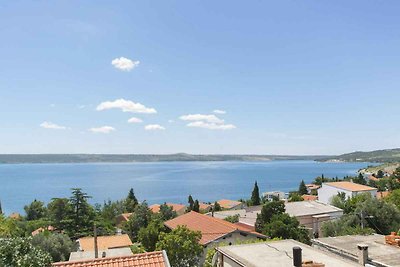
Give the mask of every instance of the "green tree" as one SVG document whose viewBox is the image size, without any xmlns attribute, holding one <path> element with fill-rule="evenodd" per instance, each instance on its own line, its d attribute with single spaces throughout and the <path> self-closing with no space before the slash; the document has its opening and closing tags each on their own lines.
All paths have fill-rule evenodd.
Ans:
<svg viewBox="0 0 400 267">
<path fill-rule="evenodd" d="M 52 258 L 53 262 L 68 261 L 71 252 L 77 250 L 76 243 L 72 242 L 68 236 L 64 234 L 44 232 L 34 236 L 31 241 L 34 246 L 40 249 L 49 253 Z"/>
<path fill-rule="evenodd" d="M 239 214 L 235 214 L 235 215 L 228 216 L 225 218 L 223 219 L 226 221 L 233 223 L 235 223 L 239 222 Z"/>
<path fill-rule="evenodd" d="M 359 217 L 354 214 L 347 215 L 343 215 L 339 220 L 327 221 L 322 223 L 321 229 L 324 236 L 329 237 L 349 235 L 366 235 L 371 234 L 375 231 L 368 227 L 361 228 Z"/>
<path fill-rule="evenodd" d="M 400 189 L 397 189 L 393 191 L 384 199 L 389 203 L 391 203 L 394 204 L 400 211 Z"/>
<path fill-rule="evenodd" d="M 156 248 L 158 250 L 166 250 L 171 266 L 177 266 L 191 267 L 198 266 L 199 259 L 203 251 L 203 247 L 199 243 L 201 236 L 201 232 L 197 231 L 190 231 L 187 227 L 183 226 L 179 226 L 173 230 L 169 233 L 160 233 L 160 239 L 157 243 Z"/>
<path fill-rule="evenodd" d="M 152 214 L 151 210 L 150 210 L 146 201 L 141 202 L 143 203 L 137 205 L 133 213 L 129 218 L 129 221 L 126 222 L 123 227 L 124 229 L 129 235 L 133 241 L 137 241 L 138 237 L 139 229 L 147 227 L 151 220 Z"/>
<path fill-rule="evenodd" d="M 378 170 L 378 171 L 375 177 L 378 178 L 383 178 L 384 176 L 384 172 L 382 170 Z"/>
<path fill-rule="evenodd" d="M 262 208 L 260 214 L 257 214 L 257 217 L 255 227 L 257 232 L 262 232 L 265 225 L 266 224 L 270 222 L 272 217 L 275 215 L 277 215 L 281 214 L 285 212 L 285 206 L 283 201 L 270 201 L 272 202 L 267 202 Z"/>
<path fill-rule="evenodd" d="M 48 217 L 51 222 L 52 225 L 58 229 L 64 229 L 69 224 L 68 219 L 68 218 L 72 213 L 72 206 L 67 198 L 54 198 L 47 206 L 48 213 Z"/>
<path fill-rule="evenodd" d="M 308 191 L 306 186 L 304 180 L 302 180 L 299 185 L 298 193 L 301 195 L 308 194 Z"/>
<path fill-rule="evenodd" d="M 213 211 L 218 212 L 216 211 L 221 211 L 222 209 L 220 205 L 216 200 L 213 206 Z"/>
<path fill-rule="evenodd" d="M 256 206 L 256 205 L 260 205 L 261 201 L 259 192 L 259 188 L 256 180 L 254 186 L 251 196 L 251 205 Z"/>
<path fill-rule="evenodd" d="M 354 183 L 365 185 L 367 184 L 367 183 L 362 173 L 358 173 L 360 174 L 356 177 L 355 177 L 352 179 Z"/>
<path fill-rule="evenodd" d="M 400 180 L 400 167 L 397 167 L 391 176 L 393 178 L 397 180 Z"/>
<path fill-rule="evenodd" d="M 200 212 L 200 208 L 199 201 L 196 199 L 194 203 L 193 208 L 192 210 L 196 212 Z"/>
<path fill-rule="evenodd" d="M 25 206 L 24 209 L 26 213 L 26 218 L 28 221 L 33 220 L 37 220 L 43 218 L 46 214 L 46 209 L 43 202 L 39 201 L 35 199 L 31 204 Z"/>
<path fill-rule="evenodd" d="M 133 212 L 135 208 L 138 204 L 138 201 L 134 193 L 134 192 L 133 188 L 131 188 L 126 199 L 125 200 L 125 211 L 128 212 Z"/>
<path fill-rule="evenodd" d="M 147 227 L 143 228 L 140 229 L 138 235 L 138 240 L 142 245 L 145 249 L 147 251 L 154 251 L 156 247 L 156 245 L 159 240 L 159 236 L 162 231 L 164 231 L 164 227 L 162 222 L 161 222 L 157 220 L 150 222 Z"/>
<path fill-rule="evenodd" d="M 156 219 L 160 219 L 162 221 L 166 221 L 174 218 L 178 216 L 177 215 L 176 211 L 174 211 L 172 207 L 167 205 L 166 203 L 162 204 L 161 204 L 159 208 L 159 212 L 153 215 Z"/>
<path fill-rule="evenodd" d="M 6 218 L 3 214 L 0 214 L 0 239 L 2 238 L 6 238 L 22 236 L 24 233 L 23 229 L 20 228 L 18 224 L 18 221 L 15 220 L 10 218 Z"/>
<path fill-rule="evenodd" d="M 281 214 L 277 214 L 273 215 L 269 223 L 266 223 L 263 228 L 263 233 L 271 238 L 294 239 L 307 244 L 310 244 L 310 239 L 309 234 L 307 229 L 300 227 L 300 224 L 297 218 L 289 216 L 286 212 Z"/>
<path fill-rule="evenodd" d="M 188 202 L 189 206 L 187 208 L 187 212 L 192 211 L 194 206 L 194 201 L 192 196 L 190 194 L 188 197 Z"/>
<path fill-rule="evenodd" d="M 0 266 L 9 267 L 51 267 L 51 257 L 48 253 L 41 250 L 32 245 L 29 238 L 10 238 L 1 240 L 0 245 Z"/>
<path fill-rule="evenodd" d="M 67 229 L 66 229 L 70 237 L 78 237 L 86 235 L 92 233 L 93 225 L 95 217 L 95 213 L 93 207 L 87 202 L 90 197 L 79 188 L 72 188 L 72 195 L 69 200 L 72 210 L 67 219 L 68 223 Z"/>
<path fill-rule="evenodd" d="M 296 193 L 291 193 L 288 200 L 290 202 L 295 202 L 302 201 L 304 200 L 302 196 L 299 193 L 295 192 Z"/>
<path fill-rule="evenodd" d="M 4 214 L 3 213 L 2 209 L 1 200 L 0 202 L 0 215 Z"/>
</svg>

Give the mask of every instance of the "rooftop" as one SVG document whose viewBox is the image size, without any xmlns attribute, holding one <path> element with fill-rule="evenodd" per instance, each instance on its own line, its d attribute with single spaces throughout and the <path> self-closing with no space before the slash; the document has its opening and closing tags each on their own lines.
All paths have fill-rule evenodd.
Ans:
<svg viewBox="0 0 400 267">
<path fill-rule="evenodd" d="M 178 212 L 183 210 L 186 209 L 186 206 L 181 204 L 169 203 L 165 203 L 169 206 L 172 207 L 173 211 Z M 152 211 L 154 213 L 158 213 L 160 209 L 160 204 L 154 204 L 149 207 Z"/>
<path fill-rule="evenodd" d="M 374 235 L 369 235 L 365 236 L 359 235 L 346 236 L 330 237 L 320 238 L 313 240 L 314 245 L 322 246 L 324 250 L 328 248 L 334 252 L 344 252 L 348 254 L 351 258 L 357 259 L 358 251 L 357 245 L 361 243 L 368 245 L 368 255 L 369 259 L 373 262 L 379 262 L 387 265 L 388 266 L 400 266 L 400 248 L 388 245 L 385 244 L 385 236 L 376 234 Z"/>
<path fill-rule="evenodd" d="M 154 251 L 156 252 L 151 252 L 122 257 L 111 257 L 94 259 L 90 260 L 76 261 L 53 263 L 52 266 L 57 267 L 170 267 L 168 258 L 165 251 Z"/>
<path fill-rule="evenodd" d="M 265 238 L 265 236 L 253 231 L 249 231 L 249 227 L 244 227 L 240 225 L 236 225 L 221 219 L 205 215 L 192 211 L 171 220 L 165 222 L 165 224 L 168 228 L 173 229 L 180 225 L 184 225 L 190 229 L 190 230 L 199 231 L 202 233 L 200 244 L 205 245 L 226 235 L 236 231 L 248 233 L 258 237 Z"/>
<path fill-rule="evenodd" d="M 128 235 L 126 234 L 122 234 L 124 235 L 102 236 L 98 236 L 97 239 L 98 249 L 101 250 L 105 250 L 109 249 L 116 248 L 128 247 L 132 245 L 132 243 Z M 94 237 L 85 237 L 78 239 L 78 241 L 80 245 L 81 250 L 86 251 L 94 251 Z"/>
<path fill-rule="evenodd" d="M 242 202 L 236 201 L 226 199 L 222 199 L 218 201 L 217 201 L 220 206 L 225 209 L 230 209 L 237 206 L 242 204 Z"/>
<path fill-rule="evenodd" d="M 293 266 L 292 251 L 293 247 L 296 246 L 301 247 L 303 261 L 310 260 L 325 264 L 326 267 L 345 267 L 360 266 L 354 263 L 321 251 L 312 247 L 296 241 L 289 239 L 288 240 L 284 240 L 251 244 L 227 246 L 217 248 L 217 250 L 227 257 L 232 259 L 240 265 L 248 267 L 257 267 L 266 266 L 266 262 L 271 267 Z"/>
<path fill-rule="evenodd" d="M 123 248 L 117 248 L 105 250 L 99 250 L 98 255 L 100 257 L 102 257 L 103 253 L 104 253 L 106 257 L 117 257 L 134 255 L 129 247 L 125 247 Z M 95 252 L 93 251 L 78 251 L 76 252 L 71 252 L 70 254 L 69 261 L 95 259 Z"/>
<path fill-rule="evenodd" d="M 339 208 L 335 207 L 328 204 L 325 204 L 318 201 L 301 201 L 297 202 L 291 202 L 285 203 L 285 207 L 286 211 L 289 215 L 297 217 L 311 215 L 316 215 L 337 212 L 341 212 L 343 211 Z"/>
<path fill-rule="evenodd" d="M 323 183 L 323 185 L 327 185 L 332 186 L 337 188 L 342 189 L 349 191 L 355 192 L 362 191 L 366 191 L 377 190 L 376 188 L 368 186 L 355 183 L 346 181 L 342 181 L 340 182 L 331 182 Z"/>
<path fill-rule="evenodd" d="M 303 195 L 302 196 L 303 200 L 306 201 L 314 201 L 318 200 L 318 196 L 305 194 Z"/>
</svg>

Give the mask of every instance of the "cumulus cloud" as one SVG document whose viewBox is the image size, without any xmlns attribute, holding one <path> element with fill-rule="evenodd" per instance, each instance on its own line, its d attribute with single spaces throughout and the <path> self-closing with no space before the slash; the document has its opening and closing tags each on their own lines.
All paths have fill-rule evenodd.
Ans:
<svg viewBox="0 0 400 267">
<path fill-rule="evenodd" d="M 235 129 L 236 127 L 235 125 L 231 124 L 224 124 L 210 123 L 202 121 L 196 121 L 187 124 L 188 127 L 193 127 L 209 129 L 214 130 L 228 130 Z"/>
<path fill-rule="evenodd" d="M 165 130 L 165 127 L 162 126 L 158 124 L 151 124 L 147 125 L 143 128 L 146 130 Z"/>
<path fill-rule="evenodd" d="M 116 68 L 123 71 L 130 71 L 136 67 L 140 64 L 140 61 L 134 61 L 130 59 L 123 57 L 119 57 L 121 58 L 116 58 L 112 60 L 111 64 Z"/>
<path fill-rule="evenodd" d="M 88 130 L 94 133 L 102 133 L 106 134 L 111 133 L 111 132 L 117 130 L 113 127 L 109 126 L 101 126 L 103 127 L 99 127 L 91 128 Z"/>
<path fill-rule="evenodd" d="M 41 123 L 40 126 L 41 127 L 47 129 L 66 130 L 65 129 L 67 128 L 64 126 L 58 125 L 54 123 L 45 121 L 46 122 Z"/>
<path fill-rule="evenodd" d="M 211 123 L 216 123 L 220 124 L 224 123 L 224 120 L 221 119 L 214 115 L 194 114 L 188 114 L 190 115 L 186 115 L 180 116 L 180 119 L 186 121 L 205 121 Z"/>
<path fill-rule="evenodd" d="M 157 113 L 157 111 L 153 108 L 148 108 L 142 104 L 140 103 L 136 103 L 132 101 L 123 99 L 118 99 L 114 101 L 109 101 L 103 102 L 98 105 L 96 109 L 97 111 L 101 111 L 111 109 L 120 109 L 124 112 L 141 113 L 145 113 L 150 114 Z"/>
<path fill-rule="evenodd" d="M 217 109 L 212 111 L 214 112 L 212 113 L 219 114 L 226 114 L 226 111 Z"/>
<path fill-rule="evenodd" d="M 144 121 L 140 119 L 135 117 L 133 117 L 129 119 L 128 122 L 129 123 L 140 123 Z"/>
<path fill-rule="evenodd" d="M 225 121 L 212 114 L 188 114 L 190 115 L 186 115 L 180 116 L 180 119 L 184 121 L 188 121 L 190 122 L 186 125 L 189 127 L 193 127 L 202 128 L 213 130 L 229 130 L 234 129 L 237 127 L 235 125 L 231 124 L 225 124 Z"/>
</svg>

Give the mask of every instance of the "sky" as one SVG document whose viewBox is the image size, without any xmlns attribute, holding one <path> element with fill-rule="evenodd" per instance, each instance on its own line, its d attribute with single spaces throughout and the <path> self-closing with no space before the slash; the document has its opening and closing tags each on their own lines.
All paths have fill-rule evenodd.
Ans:
<svg viewBox="0 0 400 267">
<path fill-rule="evenodd" d="M 400 1 L 394 1 L 185 1 L 0 1 L 0 153 L 133 153 L 262 154 L 322 155 L 400 147 L 400 100 Z"/>
</svg>

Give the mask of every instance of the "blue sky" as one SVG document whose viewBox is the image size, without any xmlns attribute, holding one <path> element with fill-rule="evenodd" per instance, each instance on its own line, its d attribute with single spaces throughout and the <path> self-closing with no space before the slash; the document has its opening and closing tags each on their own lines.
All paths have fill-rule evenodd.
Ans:
<svg viewBox="0 0 400 267">
<path fill-rule="evenodd" d="M 0 116 L 1 120 L 0 153 L 244 153 L 267 154 L 333 154 L 362 150 L 399 147 L 400 81 L 400 1 L 286 1 L 120 1 L 116 2 L 104 1 L 1 1 L 0 6 Z M 133 117 L 143 121 L 134 123 L 126 122 Z"/>
</svg>

